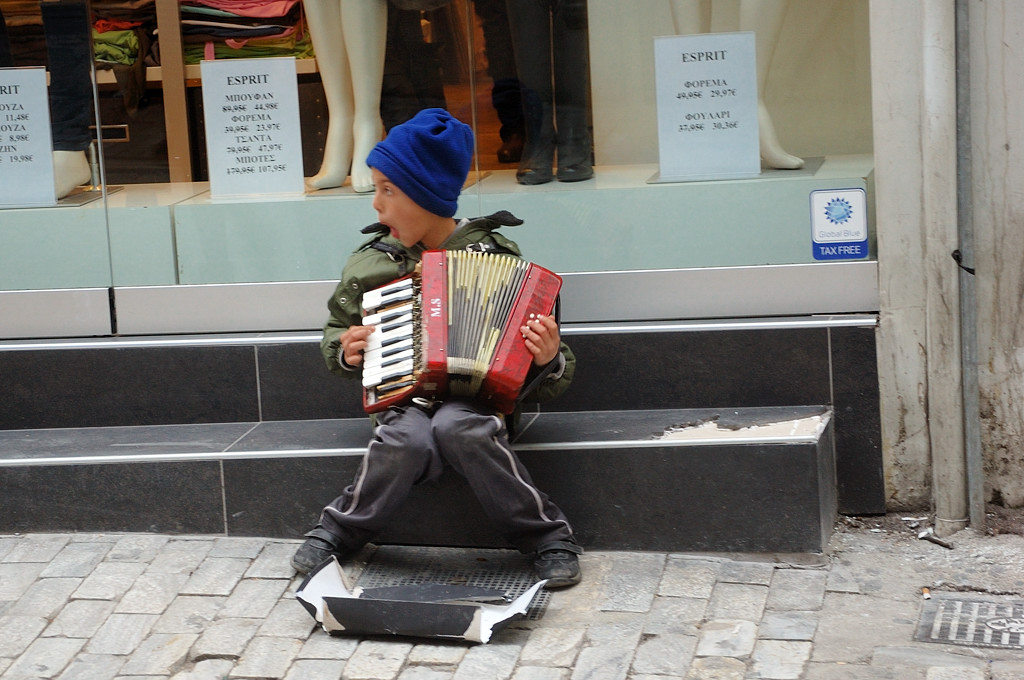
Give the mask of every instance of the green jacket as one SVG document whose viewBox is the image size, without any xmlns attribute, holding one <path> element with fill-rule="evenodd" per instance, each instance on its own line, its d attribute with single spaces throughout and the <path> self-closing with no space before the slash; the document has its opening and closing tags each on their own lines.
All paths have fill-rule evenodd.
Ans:
<svg viewBox="0 0 1024 680">
<path fill-rule="evenodd" d="M 381 286 L 407 274 L 415 267 L 425 249 L 420 245 L 407 249 L 396 239 L 390 236 L 383 225 L 376 224 L 362 230 L 374 235 L 351 255 L 344 268 L 339 282 L 327 305 L 330 313 L 321 342 L 321 350 L 329 371 L 345 377 L 358 377 L 362 371 L 345 368 L 339 361 L 340 337 L 348 327 L 360 324 L 362 319 L 361 299 L 364 292 Z M 480 249 L 522 256 L 517 244 L 496 231 L 500 226 L 517 226 L 523 222 L 507 212 L 503 211 L 490 216 L 473 219 L 455 231 L 440 248 L 445 250 Z M 543 379 L 530 394 L 524 396 L 524 401 L 535 402 L 547 401 L 560 395 L 568 388 L 575 371 L 575 358 L 568 346 L 562 341 L 561 353 L 565 361 L 561 375 Z M 528 386 L 539 370 L 534 366 L 525 381 Z"/>
</svg>

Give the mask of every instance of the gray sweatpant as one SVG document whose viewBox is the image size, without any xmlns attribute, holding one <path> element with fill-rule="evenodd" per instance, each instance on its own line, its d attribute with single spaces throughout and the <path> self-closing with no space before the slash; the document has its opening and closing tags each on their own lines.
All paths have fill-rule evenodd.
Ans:
<svg viewBox="0 0 1024 680">
<path fill-rule="evenodd" d="M 382 530 L 409 493 L 414 484 L 438 479 L 447 464 L 464 477 L 490 519 L 512 545 L 527 554 L 550 541 L 574 541 L 572 530 L 564 514 L 533 483 L 528 472 L 510 446 L 503 416 L 469 401 L 453 400 L 441 403 L 434 411 L 418 406 L 394 407 L 378 415 L 377 426 L 354 482 L 322 511 L 320 525 L 343 541 L 345 549 L 358 549 Z"/>
</svg>

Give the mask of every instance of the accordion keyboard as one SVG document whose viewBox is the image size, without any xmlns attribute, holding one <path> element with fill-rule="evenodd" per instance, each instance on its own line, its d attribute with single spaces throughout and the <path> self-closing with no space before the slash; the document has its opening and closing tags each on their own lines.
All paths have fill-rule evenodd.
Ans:
<svg viewBox="0 0 1024 680">
<path fill-rule="evenodd" d="M 518 331 L 524 320 L 552 312 L 562 280 L 555 273 L 513 256 L 472 251 L 427 251 L 413 274 L 366 292 L 362 295 L 363 325 L 374 326 L 363 355 L 362 378 L 364 409 L 371 413 L 418 398 L 469 397 L 506 414 L 512 411 L 533 358 Z"/>
<path fill-rule="evenodd" d="M 374 326 L 374 330 L 367 339 L 368 344 L 364 351 L 362 387 L 381 390 L 380 386 L 395 382 L 394 389 L 407 385 L 412 376 L 415 365 L 416 315 L 416 287 L 412 279 L 406 278 L 384 287 L 367 292 L 363 301 L 364 309 L 373 312 L 364 316 L 362 320 L 363 325 Z"/>
</svg>

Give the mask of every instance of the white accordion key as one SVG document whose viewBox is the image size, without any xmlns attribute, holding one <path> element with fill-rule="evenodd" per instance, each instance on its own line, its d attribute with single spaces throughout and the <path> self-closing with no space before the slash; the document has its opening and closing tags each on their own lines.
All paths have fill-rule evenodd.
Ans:
<svg viewBox="0 0 1024 680">
<path fill-rule="evenodd" d="M 413 328 L 411 324 L 405 324 L 386 331 L 376 330 L 367 337 L 367 346 L 364 351 L 368 351 L 387 346 L 399 340 L 402 340 L 413 335 Z"/>
<path fill-rule="evenodd" d="M 381 331 L 384 335 L 398 328 L 412 328 L 413 319 L 413 315 L 410 313 L 383 322 L 377 325 L 376 324 L 376 329 Z"/>
<path fill-rule="evenodd" d="M 378 347 L 374 349 L 364 351 L 364 365 L 380 365 L 390 357 L 407 349 L 411 349 L 413 345 L 412 336 L 397 341 L 384 347 Z"/>
<path fill-rule="evenodd" d="M 381 367 L 379 370 L 371 371 L 368 374 L 364 369 L 363 378 L 363 388 L 373 387 L 381 383 L 410 374 L 413 370 L 413 360 L 409 359 L 393 365 Z"/>
<path fill-rule="evenodd" d="M 390 321 L 399 317 L 413 312 L 413 304 L 409 303 L 380 312 L 367 315 L 362 318 L 362 325 L 371 326 L 376 326 Z"/>
<path fill-rule="evenodd" d="M 409 337 L 403 338 L 386 346 L 380 347 L 376 347 L 372 349 L 364 351 L 364 358 L 387 357 L 399 351 L 413 347 L 413 337 Z"/>
<path fill-rule="evenodd" d="M 363 371 L 364 375 L 369 372 L 390 366 L 400 361 L 413 358 L 413 352 L 412 347 L 386 355 L 380 354 L 375 354 L 369 357 L 364 357 L 364 366 Z"/>
<path fill-rule="evenodd" d="M 369 311 L 375 310 L 385 305 L 412 298 L 414 292 L 412 278 L 405 278 L 382 287 L 364 292 L 362 298 L 362 306 L 364 310 Z"/>
</svg>

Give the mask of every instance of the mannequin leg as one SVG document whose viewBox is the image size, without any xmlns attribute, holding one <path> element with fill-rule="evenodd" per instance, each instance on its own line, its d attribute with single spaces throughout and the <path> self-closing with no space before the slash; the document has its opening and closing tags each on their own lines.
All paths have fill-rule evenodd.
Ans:
<svg viewBox="0 0 1024 680">
<path fill-rule="evenodd" d="M 803 166 L 803 159 L 785 152 L 779 141 L 770 115 L 763 101 L 763 95 L 773 55 L 781 30 L 788 4 L 786 0 L 740 0 L 738 30 L 756 31 L 759 136 L 760 140 L 760 155 L 765 166 L 783 169 L 796 169 Z M 670 0 L 676 34 L 683 35 L 707 32 L 711 29 L 712 7 L 708 0 Z"/>
<path fill-rule="evenodd" d="M 757 38 L 757 48 L 758 116 L 759 122 L 760 154 L 763 162 L 767 167 L 783 169 L 797 169 L 803 167 L 804 160 L 786 152 L 779 141 L 769 112 L 763 98 L 771 63 L 781 31 L 788 4 L 787 0 L 743 0 L 740 7 L 740 30 L 756 30 Z"/>
<path fill-rule="evenodd" d="M 521 89 L 515 64 L 507 9 L 505 0 L 474 0 L 474 10 L 479 19 L 484 38 L 484 49 L 488 64 L 487 70 L 491 80 L 491 101 L 500 122 L 499 134 L 502 144 L 496 153 L 500 163 L 518 163 L 521 158 L 524 140 Z"/>
<path fill-rule="evenodd" d="M 383 127 L 380 116 L 380 93 L 383 74 L 387 24 L 387 0 L 305 0 L 304 6 L 325 92 L 329 114 L 323 162 L 318 173 L 306 181 L 307 191 L 341 186 L 351 171 L 353 190 L 361 192 L 372 191 L 372 181 L 364 160 L 375 143 L 383 137 Z"/>
<path fill-rule="evenodd" d="M 307 191 L 341 186 L 348 175 L 353 152 L 352 127 L 354 105 L 350 69 L 341 27 L 341 9 L 339 0 L 303 0 L 307 24 L 317 58 L 317 64 L 324 90 L 328 111 L 328 125 L 323 158 L 318 174 L 305 179 Z"/>
<path fill-rule="evenodd" d="M 352 75 L 352 90 L 354 97 L 354 113 L 353 130 L 354 152 L 352 157 L 351 180 L 353 189 L 358 192 L 368 192 L 373 190 L 372 176 L 365 160 L 372 149 L 383 137 L 383 125 L 380 114 L 380 101 L 386 48 L 387 10 L 386 0 L 341 0 L 342 16 L 342 27 Z"/>
<path fill-rule="evenodd" d="M 437 45 L 427 43 L 424 39 L 419 11 L 403 10 L 391 5 L 388 10 L 387 25 L 388 25 L 380 108 L 385 131 L 409 120 L 423 108 L 447 108 L 440 65 L 437 56 Z"/>
<path fill-rule="evenodd" d="M 554 69 L 557 152 L 557 180 L 567 182 L 586 180 L 593 176 L 591 141 L 588 116 L 589 73 L 587 0 L 557 0 L 552 15 L 552 24 Z"/>
<path fill-rule="evenodd" d="M 0 68 L 9 67 L 14 66 L 14 62 L 6 26 L 6 20 L 0 7 Z"/>
<path fill-rule="evenodd" d="M 516 64 L 522 88 L 525 139 L 522 156 L 516 176 L 518 183 L 526 185 L 542 184 L 552 181 L 555 143 L 553 89 L 551 71 L 551 27 L 550 2 L 546 0 L 508 0 L 509 21 L 512 32 Z"/>
<path fill-rule="evenodd" d="M 50 76 L 49 94 L 54 164 L 55 191 L 58 198 L 66 197 L 75 187 L 91 182 L 91 172 L 86 153 L 92 138 L 89 129 L 92 107 L 91 69 L 92 55 L 91 31 L 87 6 L 84 1 L 45 2 L 40 5 L 46 37 L 48 69 Z"/>
<path fill-rule="evenodd" d="M 91 169 L 85 151 L 54 150 L 53 155 L 55 188 L 57 199 L 67 196 L 74 188 L 91 182 Z"/>
<path fill-rule="evenodd" d="M 415 21 L 418 30 L 418 13 L 405 10 L 390 9 L 388 15 L 385 67 L 382 80 L 381 107 L 382 122 L 386 131 L 410 118 L 414 113 L 417 102 L 414 85 L 409 75 L 409 66 L 410 58 L 407 46 L 410 41 L 407 34 L 410 25 Z"/>
</svg>

